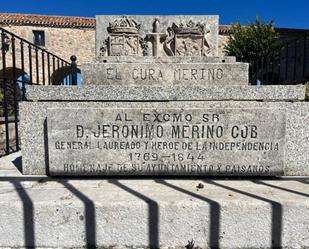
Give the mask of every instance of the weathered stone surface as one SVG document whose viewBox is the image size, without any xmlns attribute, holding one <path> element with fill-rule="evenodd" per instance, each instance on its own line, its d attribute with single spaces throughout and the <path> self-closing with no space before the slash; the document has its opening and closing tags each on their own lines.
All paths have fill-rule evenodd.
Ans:
<svg viewBox="0 0 309 249">
<path fill-rule="evenodd" d="M 20 105 L 20 118 L 24 121 L 20 123 L 21 140 L 22 144 L 23 164 L 23 174 L 46 174 L 47 143 L 46 136 L 46 132 L 47 124 L 46 120 L 47 114 L 47 108 L 79 108 L 84 109 L 99 108 L 97 109 L 106 108 L 108 109 L 113 108 L 119 109 L 126 108 L 160 108 L 164 105 L 164 108 L 181 108 L 185 110 L 187 108 L 224 109 L 229 108 L 257 109 L 277 109 L 286 110 L 286 138 L 285 156 L 284 175 L 309 175 L 309 134 L 309 107 L 308 102 L 257 102 L 241 101 L 237 102 L 225 101 L 219 101 L 215 102 L 211 101 L 190 102 L 182 101 L 180 102 L 167 102 L 163 103 L 155 102 L 126 102 L 122 103 L 108 102 L 22 102 Z M 272 130 L 273 122 L 269 121 L 269 129 Z"/>
<path fill-rule="evenodd" d="M 172 55 L 170 53 L 175 53 L 179 49 L 181 54 L 182 51 L 194 54 L 202 49 L 209 56 L 218 56 L 218 30 L 219 16 L 203 16 L 199 15 L 189 16 L 144 16 L 140 15 L 134 16 L 122 16 L 110 15 L 106 16 L 100 15 L 96 17 L 96 56 L 99 57 L 106 54 L 113 54 L 113 50 L 123 55 L 124 52 L 130 55 L 142 55 L 141 50 L 147 46 L 146 52 L 151 55 L 162 56 Z M 179 27 L 182 25 L 186 28 L 184 32 L 192 27 L 196 34 L 191 39 L 191 35 L 185 37 L 181 34 L 177 34 L 177 30 L 174 29 L 175 25 Z M 122 32 L 117 32 L 117 28 L 122 28 Z M 130 32 L 126 34 L 126 28 L 130 28 Z M 186 47 L 181 44 L 186 42 Z M 198 33 L 202 28 L 202 33 Z"/>
<path fill-rule="evenodd" d="M 182 85 L 248 85 L 248 63 L 162 63 L 157 63 L 153 64 L 145 63 L 97 63 L 93 62 L 89 63 L 83 64 L 81 68 L 82 72 L 82 84 L 101 85 L 166 85 L 173 86 Z"/>
<path fill-rule="evenodd" d="M 92 86 L 88 85 L 81 86 L 83 87 L 73 86 L 68 87 L 64 86 L 27 86 L 26 96 L 27 100 L 42 101 L 100 101 L 129 101 L 133 100 L 138 101 L 150 101 L 193 100 L 244 100 L 277 101 L 297 101 L 305 99 L 305 85 L 290 85 L 284 86 L 280 85 L 258 86 L 225 86 L 224 88 L 220 86 L 208 86 L 204 87 L 196 86 L 177 87 L 151 86 L 130 86 L 96 85 Z"/>
<path fill-rule="evenodd" d="M 99 248 L 159 248 L 167 248 L 183 249 L 193 238 L 195 247 L 204 248 L 224 248 L 229 249 L 240 248 L 309 248 L 309 197 L 309 178 L 293 178 L 277 180 L 204 180 L 187 180 L 141 179 L 135 180 L 55 178 L 40 176 L 22 176 L 15 166 L 21 154 L 17 153 L 0 159 L 0 248 L 91 248 L 95 245 Z M 196 188 L 201 182 L 205 188 Z"/>
<path fill-rule="evenodd" d="M 213 57 L 201 56 L 167 56 L 161 57 L 145 56 L 141 58 L 140 56 L 103 56 L 105 57 L 100 57 L 95 60 L 99 62 L 110 63 L 140 63 L 141 61 L 144 63 L 235 63 L 236 61 L 236 57 L 232 56 Z"/>
<path fill-rule="evenodd" d="M 167 108 L 162 104 L 157 109 L 144 108 L 132 109 L 115 108 L 87 109 L 48 109 L 47 116 L 48 146 L 48 156 L 49 174 L 54 175 L 197 175 L 279 175 L 283 174 L 285 139 L 285 111 L 280 109 L 227 109 L 187 108 L 183 109 Z M 272 121 L 272 129 L 268 128 Z"/>
</svg>

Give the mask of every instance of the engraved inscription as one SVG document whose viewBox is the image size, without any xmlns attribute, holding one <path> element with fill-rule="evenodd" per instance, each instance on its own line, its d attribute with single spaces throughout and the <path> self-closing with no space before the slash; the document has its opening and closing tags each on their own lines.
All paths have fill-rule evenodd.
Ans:
<svg viewBox="0 0 309 249">
<path fill-rule="evenodd" d="M 221 68 L 192 68 L 186 67 L 188 68 L 176 68 L 172 71 L 173 81 L 202 80 L 214 81 L 215 80 L 221 80 L 224 76 L 224 70 Z M 135 68 L 134 66 L 128 75 L 130 79 L 137 81 L 151 81 L 164 80 L 168 80 L 168 76 L 167 76 L 165 71 L 158 68 Z M 123 71 L 116 67 L 110 67 L 106 69 L 105 73 L 107 79 L 112 80 L 121 80 L 124 78 L 121 73 Z M 170 75 L 171 71 L 167 74 Z"/>
<path fill-rule="evenodd" d="M 86 109 L 50 109 L 48 117 L 48 132 L 50 173 L 56 175 L 151 175 L 282 175 L 284 161 L 285 121 L 285 112 L 278 109 L 144 109 Z M 270 115 L 274 121 L 271 129 L 269 129 L 269 119 Z"/>
<path fill-rule="evenodd" d="M 204 65 L 198 64 L 194 65 L 184 64 L 162 64 L 158 65 L 140 64 L 111 64 L 101 64 L 97 71 L 101 79 L 100 83 L 109 84 L 163 84 L 195 84 L 206 85 L 221 84 L 223 85 L 228 84 L 232 81 L 235 81 L 239 84 L 247 84 L 247 79 L 238 74 L 232 74 L 228 64 L 218 65 Z M 240 67 L 239 70 L 244 69 Z"/>
</svg>

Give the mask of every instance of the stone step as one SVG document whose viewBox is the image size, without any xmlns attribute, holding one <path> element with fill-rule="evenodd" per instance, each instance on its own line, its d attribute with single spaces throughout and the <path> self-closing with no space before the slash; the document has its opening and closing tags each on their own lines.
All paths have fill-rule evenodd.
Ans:
<svg viewBox="0 0 309 249">
<path fill-rule="evenodd" d="M 250 178 L 241 180 L 235 179 L 165 179 L 159 178 L 149 179 L 121 179 L 104 178 L 100 179 L 52 178 L 41 176 L 24 176 L 15 168 L 20 166 L 20 154 L 17 153 L 0 159 L 0 247 L 73 248 L 90 248 L 95 245 L 100 248 L 112 246 L 116 248 L 134 247 L 143 248 L 149 246 L 167 248 L 185 248 L 191 240 L 194 246 L 204 248 L 215 247 L 226 248 L 309 248 L 309 178 L 256 179 Z"/>
<path fill-rule="evenodd" d="M 194 101 L 201 100 L 205 101 L 218 100 L 239 100 L 243 101 L 247 100 L 258 101 L 298 101 L 305 100 L 305 85 L 289 85 L 285 86 L 281 85 L 258 86 L 225 86 L 224 88 L 220 86 L 199 86 L 175 87 L 153 86 L 141 86 L 97 85 L 84 85 L 80 87 L 78 86 L 27 86 L 26 96 L 27 100 L 40 101 L 126 101 L 175 101 L 190 100 Z"/>
</svg>

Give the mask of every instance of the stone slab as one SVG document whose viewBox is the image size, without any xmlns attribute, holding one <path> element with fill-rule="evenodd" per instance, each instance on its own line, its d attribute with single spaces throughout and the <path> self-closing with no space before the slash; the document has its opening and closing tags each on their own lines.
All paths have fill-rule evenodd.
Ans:
<svg viewBox="0 0 309 249">
<path fill-rule="evenodd" d="M 48 109 L 47 116 L 48 146 L 48 167 L 50 175 L 73 175 L 77 176 L 118 175 L 173 175 L 177 176 L 188 175 L 202 176 L 207 175 L 240 175 L 244 176 L 279 175 L 283 175 L 286 125 L 285 109 L 254 109 L 234 108 L 225 109 L 189 108 L 165 108 L 165 103 L 161 103 L 156 109 L 144 108 L 107 108 L 95 109 L 91 108 L 83 109 Z M 272 121 L 272 129 L 268 128 Z"/>
<path fill-rule="evenodd" d="M 134 20 L 138 24 L 140 24 L 140 31 L 139 33 L 142 38 L 145 38 L 147 34 L 153 34 L 153 25 L 156 18 L 158 18 L 160 22 L 160 29 L 158 33 L 167 34 L 167 29 L 172 26 L 173 23 L 179 25 L 182 23 L 185 25 L 190 21 L 197 23 L 205 24 L 209 32 L 207 35 L 207 42 L 210 46 L 212 50 L 211 56 L 218 56 L 218 36 L 219 16 L 215 15 L 210 16 L 204 15 L 179 15 L 175 16 L 171 15 L 165 16 L 138 15 L 133 16 L 128 14 L 126 17 Z M 96 56 L 100 58 L 100 47 L 105 45 L 105 40 L 108 38 L 109 32 L 108 33 L 109 24 L 114 22 L 115 20 L 123 17 L 124 16 L 110 15 L 96 15 Z"/>
<path fill-rule="evenodd" d="M 232 56 L 215 57 L 199 56 L 169 56 L 159 57 L 149 56 L 145 56 L 141 58 L 140 56 L 103 56 L 105 57 L 100 57 L 95 60 L 99 62 L 110 63 L 137 63 L 141 62 L 146 63 L 226 63 L 235 63 L 236 61 L 236 57 Z"/>
<path fill-rule="evenodd" d="M 149 63 L 96 63 L 92 62 L 81 65 L 82 77 L 82 84 L 89 85 L 161 85 L 165 86 L 190 85 L 199 85 L 203 86 L 208 85 L 248 85 L 248 63 L 162 63 L 157 63 L 149 65 Z"/>
<path fill-rule="evenodd" d="M 309 107 L 308 102 L 267 102 L 245 101 L 192 101 L 188 102 L 184 101 L 176 102 L 164 102 L 164 108 L 200 108 L 211 109 L 215 108 L 219 109 L 234 108 L 255 109 L 259 108 L 280 109 L 286 110 L 286 138 L 284 175 L 309 175 L 309 125 Z M 48 108 L 78 108 L 82 109 L 103 108 L 159 108 L 163 103 L 151 102 L 82 102 L 20 102 L 20 127 L 21 143 L 23 158 L 23 174 L 46 174 L 46 160 L 47 156 L 46 151 L 46 130 L 47 124 L 46 120 Z M 272 129 L 273 124 L 270 120 L 268 129 Z"/>
<path fill-rule="evenodd" d="M 227 86 L 223 87 L 219 86 L 197 87 L 199 86 L 175 87 L 151 86 L 126 86 L 98 85 L 92 86 L 88 85 L 84 85 L 80 87 L 76 86 L 28 86 L 26 90 L 26 96 L 27 100 L 40 101 L 110 101 L 128 101 L 132 100 L 139 101 L 160 101 L 183 100 L 191 100 L 195 101 L 200 100 L 239 100 L 243 101 L 247 100 L 262 101 L 300 101 L 305 99 L 305 85 L 290 85 L 284 86 L 280 85 L 262 86 Z"/>
<path fill-rule="evenodd" d="M 204 248 L 223 248 L 227 249 L 242 248 L 309 248 L 309 178 L 284 178 L 279 180 L 251 179 L 241 180 L 183 179 L 179 180 L 165 179 L 83 179 L 51 178 L 40 176 L 24 176 L 16 169 L 14 161 L 18 161 L 19 153 L 0 159 L 0 247 L 15 248 L 92 248 L 140 248 L 153 247 L 183 249 L 193 238 L 195 247 Z M 201 182 L 204 188 L 196 188 Z"/>
</svg>

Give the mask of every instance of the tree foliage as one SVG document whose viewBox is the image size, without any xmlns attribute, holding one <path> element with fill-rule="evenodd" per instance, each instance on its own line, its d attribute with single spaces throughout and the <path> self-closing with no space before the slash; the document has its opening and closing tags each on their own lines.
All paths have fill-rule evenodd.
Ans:
<svg viewBox="0 0 309 249">
<path fill-rule="evenodd" d="M 225 54 L 229 56 L 236 56 L 237 59 L 242 61 L 251 63 L 264 56 L 269 55 L 280 48 L 280 44 L 279 35 L 274 28 L 274 22 L 272 21 L 269 23 L 262 23 L 257 16 L 255 22 L 250 23 L 246 26 L 242 26 L 239 21 L 231 26 L 231 30 L 228 42 L 227 43 L 224 48 Z"/>
</svg>

